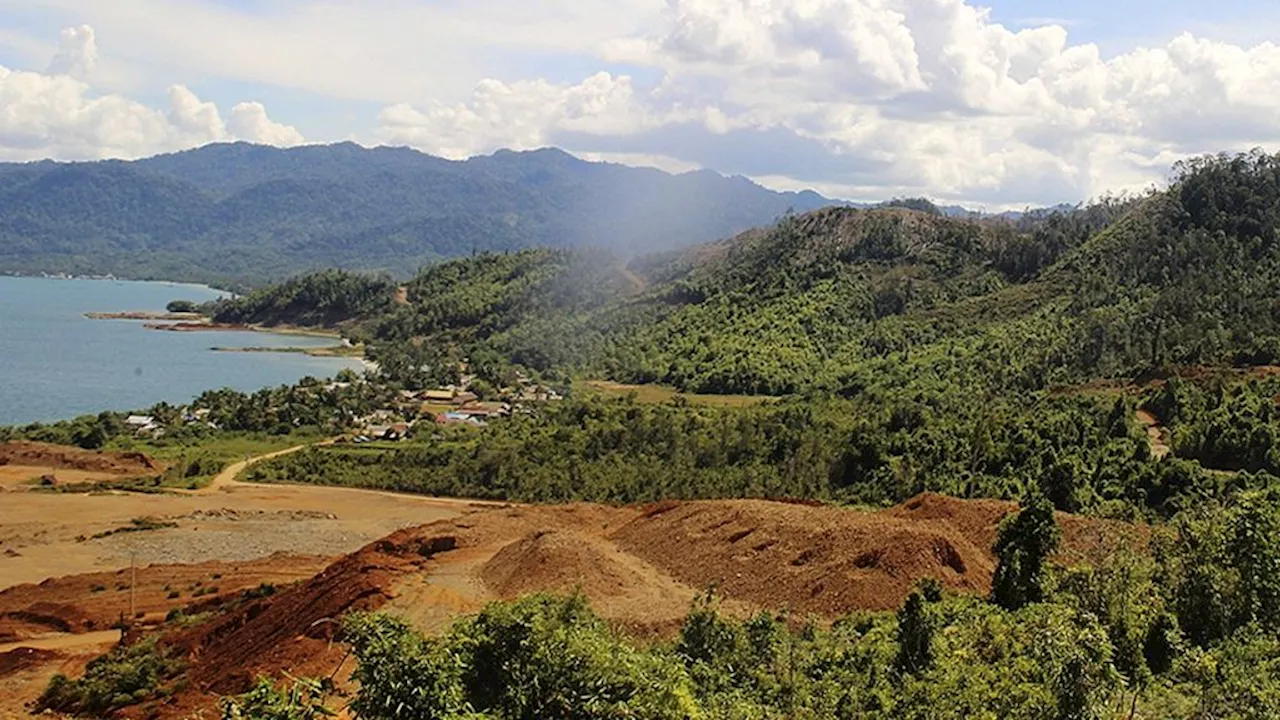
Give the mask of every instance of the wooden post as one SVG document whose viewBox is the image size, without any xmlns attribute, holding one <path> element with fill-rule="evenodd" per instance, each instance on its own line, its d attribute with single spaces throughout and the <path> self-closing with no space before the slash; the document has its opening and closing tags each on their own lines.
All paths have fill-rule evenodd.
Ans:
<svg viewBox="0 0 1280 720">
<path fill-rule="evenodd" d="M 136 551 L 131 551 L 130 554 L 131 563 L 130 568 L 131 572 L 130 595 L 130 612 L 129 621 L 131 625 L 136 618 Z"/>
</svg>

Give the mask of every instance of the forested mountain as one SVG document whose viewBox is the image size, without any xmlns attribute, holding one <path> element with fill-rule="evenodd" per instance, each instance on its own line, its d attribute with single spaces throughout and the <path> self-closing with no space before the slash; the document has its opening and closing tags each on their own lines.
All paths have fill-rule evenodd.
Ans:
<svg viewBox="0 0 1280 720">
<path fill-rule="evenodd" d="M 507 152 L 456 163 L 402 148 L 365 149 L 350 143 L 282 149 L 237 143 L 223 144 L 132 162 L 0 164 L 0 272 L 61 272 L 216 282 L 233 286 L 256 285 L 308 270 L 335 267 L 407 274 L 424 264 L 480 252 L 543 247 L 595 246 L 627 253 L 664 250 L 719 238 L 775 220 L 788 210 L 806 211 L 832 203 L 814 193 L 775 193 L 742 178 L 727 178 L 707 171 L 673 175 L 654 170 L 582 161 L 558 150 Z"/>
</svg>

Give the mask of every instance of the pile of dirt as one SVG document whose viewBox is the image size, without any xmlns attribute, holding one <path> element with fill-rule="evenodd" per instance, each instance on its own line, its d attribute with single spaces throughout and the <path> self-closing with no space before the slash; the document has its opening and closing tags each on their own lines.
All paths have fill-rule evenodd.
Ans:
<svg viewBox="0 0 1280 720">
<path fill-rule="evenodd" d="M 0 678 L 2 678 L 51 663 L 57 660 L 61 657 L 57 651 L 29 648 L 18 648 L 8 652 L 0 653 Z"/>
<path fill-rule="evenodd" d="M 41 443 L 19 441 L 0 444 L 0 465 L 10 465 L 77 470 L 125 475 L 146 475 L 162 472 L 165 466 L 142 452 L 120 452 L 90 451 L 72 447 Z"/>
<path fill-rule="evenodd" d="M 803 504 L 760 501 L 667 502 L 640 508 L 615 508 L 582 504 L 557 507 L 503 507 L 399 531 L 331 564 L 320 574 L 270 596 L 233 604 L 205 623 L 170 634 L 164 641 L 190 658 L 187 689 L 156 710 L 156 717 L 182 717 L 207 706 L 214 695 L 240 693 L 260 674 L 343 678 L 344 647 L 330 641 L 341 617 L 350 611 L 384 609 L 431 628 L 494 599 L 508 599 L 535 592 L 581 590 L 601 615 L 623 629 L 647 636 L 674 632 L 696 594 L 714 585 L 729 612 L 740 615 L 762 608 L 832 619 L 855 610 L 895 610 L 918 580 L 930 576 L 955 592 L 986 594 L 996 563 L 990 551 L 1000 521 L 1017 507 L 1009 502 L 963 501 L 927 494 L 890 510 L 867 512 Z M 1117 525 L 1064 515 L 1064 558 L 1086 557 L 1113 543 Z"/>
<path fill-rule="evenodd" d="M 754 501 L 720 501 L 657 504 L 615 535 L 619 546 L 695 588 L 715 587 L 726 596 L 767 608 L 833 617 L 855 610 L 888 610 L 897 608 L 918 579 L 932 576 L 954 591 L 980 593 L 989 588 L 995 564 L 987 551 L 943 521 L 902 519 L 887 513 L 863 513 L 837 509 Z"/>
<path fill-rule="evenodd" d="M 242 693 L 258 674 L 286 671 L 301 676 L 330 674 L 343 652 L 329 643 L 341 617 L 348 612 L 379 609 L 389 598 L 394 578 L 422 567 L 436 550 L 452 549 L 455 541 L 447 536 L 424 538 L 418 531 L 406 529 L 339 560 L 313 578 L 270 597 L 257 600 L 168 640 L 171 645 L 196 658 L 188 677 L 200 691 L 222 694 Z"/>
<path fill-rule="evenodd" d="M 196 565 L 162 565 L 143 567 L 136 570 L 137 588 L 130 587 L 134 574 L 127 569 L 46 580 L 41 583 L 16 586 L 0 592 L 0 643 L 21 641 L 49 633 L 87 633 L 109 628 L 132 611 L 148 621 L 162 620 L 169 611 L 206 603 L 266 584 L 282 585 L 309 578 L 326 566 L 328 559 L 316 557 L 273 556 L 252 562 L 236 563 L 213 562 Z"/>
</svg>

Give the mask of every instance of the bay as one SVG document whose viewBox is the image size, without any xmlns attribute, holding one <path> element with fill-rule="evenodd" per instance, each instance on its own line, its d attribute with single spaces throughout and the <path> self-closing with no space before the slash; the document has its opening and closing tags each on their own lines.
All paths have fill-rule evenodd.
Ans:
<svg viewBox="0 0 1280 720">
<path fill-rule="evenodd" d="M 206 390 L 227 387 L 246 391 L 295 382 L 305 376 L 330 377 L 345 368 L 361 369 L 360 361 L 352 358 L 318 358 L 299 353 L 215 353 L 211 347 L 319 347 L 333 345 L 334 340 L 253 332 L 168 332 L 146 329 L 140 321 L 87 319 L 85 312 L 163 311 L 167 303 L 178 298 L 202 302 L 220 296 L 209 287 L 158 282 L 0 277 L 0 425 L 55 421 L 108 410 L 141 409 L 161 402 L 184 403 Z"/>
</svg>

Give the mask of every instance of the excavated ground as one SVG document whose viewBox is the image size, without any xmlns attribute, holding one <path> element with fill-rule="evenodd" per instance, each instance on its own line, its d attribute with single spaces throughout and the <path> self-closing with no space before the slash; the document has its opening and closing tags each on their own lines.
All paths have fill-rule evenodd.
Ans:
<svg viewBox="0 0 1280 720">
<path fill-rule="evenodd" d="M 1016 508 L 1013 504 L 925 495 L 892 509 L 875 512 L 762 501 L 666 502 L 642 507 L 618 508 L 590 505 L 498 508 L 402 530 L 334 562 L 318 574 L 268 597 L 239 603 L 199 625 L 167 634 L 165 643 L 191 657 L 187 689 L 163 703 L 127 712 L 136 717 L 180 718 L 214 706 L 219 695 L 240 692 L 258 673 L 345 678 L 352 668 L 342 645 L 331 642 L 337 620 L 347 611 L 379 609 L 401 615 L 429 633 L 489 602 L 541 591 L 583 592 L 600 615 L 639 638 L 671 636 L 697 594 L 714 586 L 727 612 L 743 615 L 762 608 L 829 620 L 854 610 L 894 610 L 919 578 L 933 577 L 955 592 L 986 593 L 996 564 L 989 550 L 1001 519 Z M 1094 559 L 1118 544 L 1146 542 L 1142 528 L 1063 515 L 1063 561 Z M 28 588 L 28 610 L 45 599 Z M 56 581 L 82 587 L 84 578 Z"/>
</svg>

